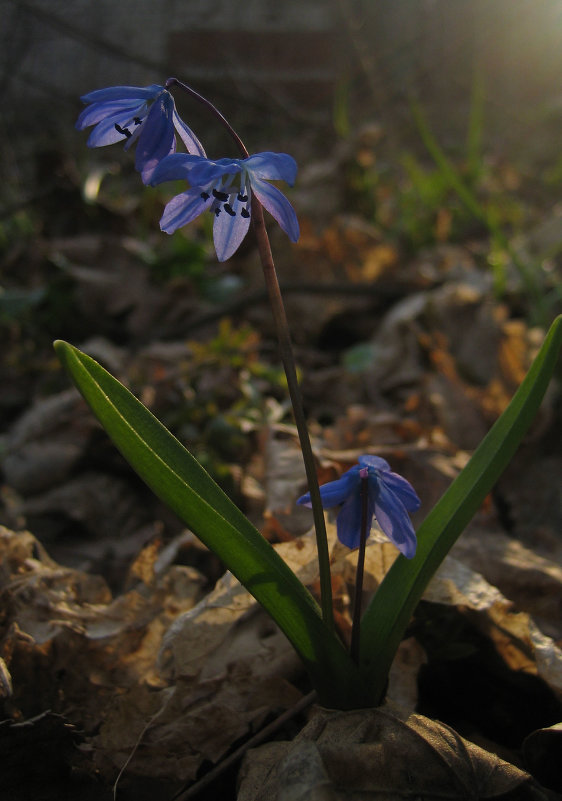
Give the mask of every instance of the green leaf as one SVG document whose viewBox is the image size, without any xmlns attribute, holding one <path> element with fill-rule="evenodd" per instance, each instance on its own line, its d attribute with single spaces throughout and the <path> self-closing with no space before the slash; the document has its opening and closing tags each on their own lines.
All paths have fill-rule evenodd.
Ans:
<svg viewBox="0 0 562 801">
<path fill-rule="evenodd" d="M 416 556 L 411 561 L 399 555 L 379 587 L 362 620 L 360 669 L 365 685 L 370 688 L 370 703 L 376 705 L 380 703 L 384 694 L 389 669 L 412 614 L 428 583 L 462 531 L 473 516 L 511 459 L 536 414 L 555 368 L 562 341 L 562 315 L 552 325 L 528 373 L 509 405 L 485 437 L 465 467 L 423 522 L 417 533 L 418 545 Z"/>
<path fill-rule="evenodd" d="M 148 485 L 224 563 L 269 613 L 290 641 L 303 661 L 322 702 L 340 708 L 360 706 L 363 695 L 358 670 L 341 643 L 323 623 L 318 606 L 312 596 L 273 548 L 230 500 L 188 451 L 126 388 L 95 361 L 67 343 L 57 340 L 55 349 L 62 363 L 108 434 L 125 458 Z"/>
</svg>

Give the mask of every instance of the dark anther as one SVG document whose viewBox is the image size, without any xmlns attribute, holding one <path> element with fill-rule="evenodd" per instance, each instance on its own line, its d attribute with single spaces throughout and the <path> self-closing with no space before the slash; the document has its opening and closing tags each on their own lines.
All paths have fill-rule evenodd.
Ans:
<svg viewBox="0 0 562 801">
<path fill-rule="evenodd" d="M 214 211 L 216 217 L 218 217 L 221 211 L 221 209 L 219 205 Z"/>
<path fill-rule="evenodd" d="M 246 202 L 248 200 L 248 196 L 246 195 L 242 195 L 240 192 L 237 197 L 238 200 L 242 202 Z"/>
<path fill-rule="evenodd" d="M 135 125 L 139 126 L 142 122 L 142 120 L 139 116 L 135 117 L 133 121 L 134 121 Z"/>
<path fill-rule="evenodd" d="M 246 219 L 250 217 L 250 213 L 248 209 L 244 208 L 241 211 L 241 216 Z"/>
<path fill-rule="evenodd" d="M 119 124 L 115 123 L 115 128 L 120 134 L 125 135 L 128 139 L 132 136 L 131 132 L 126 128 L 120 126 Z"/>
<path fill-rule="evenodd" d="M 210 196 L 207 192 L 203 191 L 200 195 L 200 196 L 204 201 L 208 200 Z"/>
<path fill-rule="evenodd" d="M 229 199 L 229 195 L 227 193 L 221 192 L 213 188 L 212 192 L 213 196 L 217 199 L 221 201 L 226 201 Z"/>
<path fill-rule="evenodd" d="M 226 212 L 231 216 L 236 216 L 236 212 L 232 209 L 231 205 L 227 203 L 225 203 L 223 207 Z"/>
</svg>

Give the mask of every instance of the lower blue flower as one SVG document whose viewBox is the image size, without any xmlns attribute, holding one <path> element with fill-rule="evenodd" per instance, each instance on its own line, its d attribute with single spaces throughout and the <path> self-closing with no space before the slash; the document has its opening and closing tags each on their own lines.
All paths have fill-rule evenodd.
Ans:
<svg viewBox="0 0 562 801">
<path fill-rule="evenodd" d="M 176 131 L 180 137 L 189 153 L 205 156 L 205 152 L 199 140 L 177 114 L 173 97 L 164 86 L 152 85 L 147 87 L 118 86 L 94 91 L 80 98 L 87 106 L 76 121 L 76 129 L 81 130 L 94 125 L 87 142 L 89 147 L 99 147 L 126 140 L 125 150 L 136 144 L 135 166 L 140 173 L 144 183 L 148 183 L 157 164 L 164 158 L 176 150 Z"/>
<path fill-rule="evenodd" d="M 359 458 L 359 464 L 353 467 L 341 476 L 338 480 L 322 485 L 320 489 L 322 504 L 324 508 L 340 507 L 337 516 L 337 535 L 340 542 L 352 549 L 358 548 L 360 543 L 362 510 L 361 486 L 362 476 L 366 475 L 368 484 L 368 515 L 367 524 L 369 533 L 374 516 L 382 530 L 389 539 L 408 559 L 415 555 L 417 543 L 416 536 L 409 515 L 420 507 L 421 502 L 411 484 L 399 474 L 392 472 L 388 463 L 380 457 L 366 455 Z M 298 499 L 297 503 L 311 507 L 310 492 Z"/>
<path fill-rule="evenodd" d="M 265 152 L 256 154 L 244 159 L 220 159 L 215 161 L 198 156 L 178 153 L 167 157 L 155 169 L 150 183 L 154 185 L 167 181 L 183 179 L 189 182 L 191 188 L 169 200 L 160 222 L 161 229 L 170 234 L 192 221 L 206 210 L 214 212 L 213 238 L 218 259 L 223 262 L 236 251 L 245 237 L 250 223 L 252 193 L 277 221 L 292 241 L 298 241 L 299 227 L 295 212 L 288 200 L 276 187 L 269 184 L 268 180 L 283 180 L 292 186 L 296 177 L 297 165 L 290 155 L 279 153 Z"/>
</svg>

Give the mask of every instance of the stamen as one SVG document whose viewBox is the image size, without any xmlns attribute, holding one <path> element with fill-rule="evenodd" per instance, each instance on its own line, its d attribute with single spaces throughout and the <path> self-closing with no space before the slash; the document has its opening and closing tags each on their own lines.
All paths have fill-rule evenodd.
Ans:
<svg viewBox="0 0 562 801">
<path fill-rule="evenodd" d="M 207 192 L 203 191 L 202 193 L 201 191 L 200 197 L 205 201 L 209 199 L 210 197 L 210 196 Z"/>
<path fill-rule="evenodd" d="M 221 211 L 221 210 L 220 206 L 217 206 L 217 207 L 214 211 L 216 217 L 218 217 Z"/>
<path fill-rule="evenodd" d="M 242 202 L 246 202 L 248 199 L 248 195 L 242 195 L 242 193 L 240 192 L 237 197 L 238 200 Z"/>
<path fill-rule="evenodd" d="M 139 126 L 142 122 L 142 120 L 139 116 L 135 117 L 133 121 L 134 121 L 135 125 Z"/>
<path fill-rule="evenodd" d="M 122 128 L 119 124 L 115 123 L 115 128 L 120 134 L 124 135 L 128 138 L 131 138 L 132 134 L 131 133 L 127 128 L 123 127 Z"/>
<path fill-rule="evenodd" d="M 248 209 L 244 208 L 241 211 L 241 216 L 246 219 L 250 217 L 250 213 Z"/>
<path fill-rule="evenodd" d="M 227 203 L 225 203 L 223 207 L 226 212 L 231 216 L 236 216 L 236 212 L 232 209 L 231 205 Z"/>
<path fill-rule="evenodd" d="M 229 199 L 229 195 L 226 193 L 213 189 L 212 192 L 213 196 L 217 199 L 221 201 L 226 201 Z"/>
</svg>

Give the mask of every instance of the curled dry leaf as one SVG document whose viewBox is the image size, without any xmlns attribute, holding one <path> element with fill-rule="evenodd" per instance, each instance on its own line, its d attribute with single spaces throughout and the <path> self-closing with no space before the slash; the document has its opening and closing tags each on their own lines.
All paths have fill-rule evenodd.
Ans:
<svg viewBox="0 0 562 801">
<path fill-rule="evenodd" d="M 543 632 L 557 641 L 562 641 L 562 565 L 535 552 L 513 537 L 509 537 L 498 528 L 487 526 L 481 519 L 476 518 L 456 544 L 452 553 L 455 558 L 481 575 L 491 584 L 499 589 L 504 596 L 514 603 L 519 610 L 529 613 Z"/>
<path fill-rule="evenodd" d="M 27 410 L 11 428 L 4 439 L 2 465 L 6 483 L 20 493 L 24 495 L 40 492 L 57 485 L 68 477 L 72 469 L 84 452 L 92 431 L 97 425 L 92 419 L 83 400 L 74 388 L 38 401 Z"/>
<path fill-rule="evenodd" d="M 97 763 L 110 775 L 134 752 L 127 768 L 127 775 L 148 776 L 185 783 L 194 779 L 203 761 L 218 762 L 236 740 L 253 732 L 271 712 L 290 708 L 301 696 L 289 680 L 300 675 L 302 668 L 292 647 L 251 596 L 228 572 L 198 605 L 176 619 L 164 635 L 158 661 L 159 676 L 170 686 L 156 699 L 135 691 L 119 699 L 111 715 L 102 726 L 95 742 Z M 304 583 L 311 586 L 317 579 L 316 539 L 310 535 L 274 546 Z M 139 743 L 139 736 L 148 722 L 147 727 Z"/>
<path fill-rule="evenodd" d="M 233 742 L 258 728 L 270 711 L 290 708 L 301 695 L 286 679 L 300 674 L 300 664 L 290 644 L 247 592 L 230 574 L 226 574 L 211 592 L 191 611 L 178 617 L 165 634 L 159 656 L 160 675 L 171 685 L 160 697 L 159 704 L 147 707 L 148 699 L 143 700 L 141 716 L 137 692 L 119 700 L 118 712 L 105 722 L 96 741 L 98 764 L 107 769 L 118 767 L 134 752 L 126 773 L 182 782 L 193 780 L 203 760 L 218 761 L 231 747 Z M 150 723 L 137 748 L 138 735 L 150 717 Z"/>
<path fill-rule="evenodd" d="M 481 630 L 489 636 L 507 665 L 516 670 L 522 670 L 539 676 L 562 699 L 562 652 L 553 639 L 542 633 L 528 613 L 514 611 L 512 602 L 504 597 L 498 589 L 489 584 L 483 576 L 452 557 L 448 555 L 424 594 L 424 599 L 432 602 L 445 604 L 479 613 L 474 619 Z"/>
<path fill-rule="evenodd" d="M 532 732 L 525 740 L 523 744 L 523 754 L 526 765 L 544 786 L 558 793 L 562 793 L 562 774 L 560 770 L 560 755 L 562 751 L 562 722 L 550 727 Z"/>
<path fill-rule="evenodd" d="M 132 693 L 120 699 L 111 717 L 106 720 L 95 743 L 99 767 L 116 769 L 133 751 L 143 726 L 150 720 L 126 773 L 186 781 L 193 779 L 204 759 L 217 763 L 235 740 L 251 733 L 269 712 L 287 708 L 297 701 L 298 693 L 288 681 L 301 670 L 291 647 L 238 582 L 227 573 L 214 590 L 193 609 L 176 619 L 163 637 L 158 666 L 161 678 L 170 685 L 157 699 Z M 481 576 L 453 559 L 447 559 L 425 596 L 434 603 L 456 605 L 472 611 L 481 621 L 481 627 L 490 634 L 503 632 L 511 647 L 502 651 L 506 659 L 519 648 L 531 649 L 532 657 L 525 668 L 536 671 L 555 689 L 559 665 L 556 646 L 539 632 L 528 617 L 513 613 L 510 602 Z M 420 645 L 409 640 L 403 643 L 390 678 L 390 697 L 403 699 L 411 710 L 416 702 L 415 676 L 425 657 Z M 315 539 L 311 534 L 274 546 L 305 584 L 313 587 L 318 578 Z M 376 531 L 367 552 L 366 593 L 374 590 L 397 554 L 391 543 L 377 541 Z M 356 555 L 336 546 L 334 525 L 327 526 L 332 550 L 333 576 L 341 594 L 353 579 Z M 435 762 L 441 746 L 463 758 L 464 741 L 444 726 L 429 732 L 440 744 L 435 751 Z M 494 776 L 524 776 L 484 761 Z M 411 740 L 400 740 L 401 763 Z M 462 797 L 463 778 L 452 790 Z M 336 600 L 344 609 L 349 600 L 344 594 Z M 306 758 L 295 755 L 295 761 L 312 759 L 307 751 Z M 444 778 L 435 772 L 435 787 Z M 451 775 L 463 765 L 462 761 L 451 770 Z M 290 786 L 290 780 L 284 778 L 280 784 Z M 421 737 L 419 723 L 415 735 Z M 346 770 L 343 755 L 341 771 Z M 323 772 L 315 769 L 315 777 Z"/>
<path fill-rule="evenodd" d="M 426 801 L 449 799 L 488 799 L 513 796 L 519 799 L 545 799 L 545 795 L 530 775 L 462 738 L 448 726 L 416 714 L 403 713 L 397 708 L 387 706 L 379 709 L 338 712 L 319 709 L 294 741 L 272 743 L 250 752 L 245 759 L 241 773 L 238 801 L 269 801 L 272 797 L 285 801 L 304 801 L 312 798 L 324 801 L 349 801 L 360 798 L 364 801 L 390 801 L 408 798 L 422 798 Z"/>
<path fill-rule="evenodd" d="M 115 703 L 115 698 L 137 687 L 151 687 L 155 696 L 162 683 L 155 670 L 155 657 L 164 632 L 177 614 L 193 606 L 201 596 L 202 578 L 193 568 L 173 565 L 162 574 L 145 569 L 145 575 L 154 577 L 150 584 L 139 580 L 129 591 L 113 600 L 104 579 L 56 564 L 29 532 L 13 532 L 0 526 L 0 654 L 11 676 L 12 688 L 10 703 L 16 717 L 28 717 L 49 708 L 70 715 L 73 723 L 88 731 L 95 730 Z"/>
</svg>

